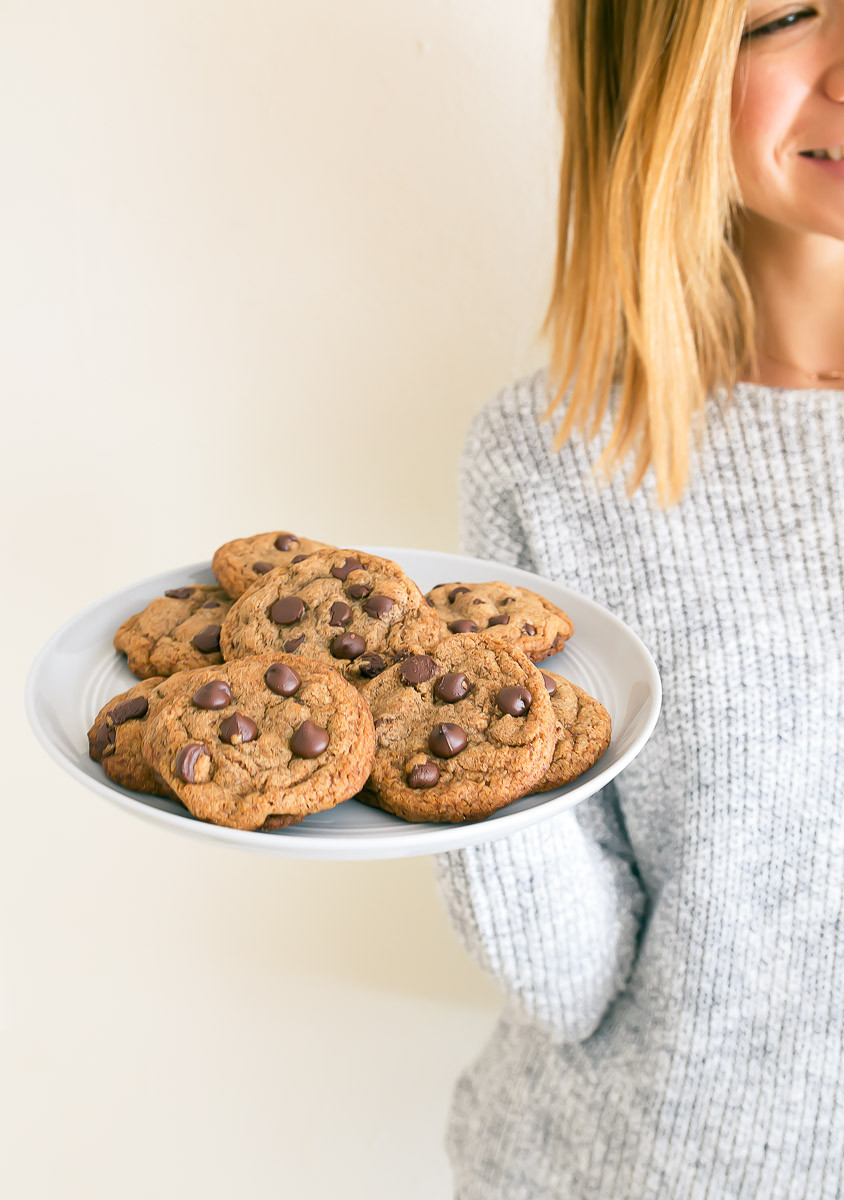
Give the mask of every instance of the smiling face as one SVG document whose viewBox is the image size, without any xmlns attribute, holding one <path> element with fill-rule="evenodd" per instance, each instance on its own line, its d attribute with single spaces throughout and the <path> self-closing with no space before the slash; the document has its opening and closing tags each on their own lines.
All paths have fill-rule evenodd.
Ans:
<svg viewBox="0 0 844 1200">
<path fill-rule="evenodd" d="M 844 242 L 844 161 L 808 156 L 807 151 L 844 152 L 844 0 L 823 0 L 813 6 L 772 0 L 749 0 L 747 22 L 734 79 L 732 103 L 733 131 L 733 156 L 745 207 L 758 216 L 798 233 L 821 234 Z"/>
</svg>

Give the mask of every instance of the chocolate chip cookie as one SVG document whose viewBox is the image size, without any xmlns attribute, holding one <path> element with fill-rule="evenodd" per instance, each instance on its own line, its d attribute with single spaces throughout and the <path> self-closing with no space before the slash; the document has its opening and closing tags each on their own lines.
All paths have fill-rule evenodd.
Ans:
<svg viewBox="0 0 844 1200">
<path fill-rule="evenodd" d="M 136 684 L 126 691 L 112 698 L 98 713 L 88 734 L 89 757 L 102 765 L 105 772 L 113 782 L 136 791 L 170 797 L 172 793 L 143 758 L 141 750 L 142 733 L 150 712 L 166 697 L 168 680 L 161 677 L 152 677 Z"/>
<path fill-rule="evenodd" d="M 441 639 L 441 624 L 434 610 L 428 606 L 415 583 L 392 561 L 355 550 L 331 549 L 316 551 L 303 560 L 272 571 L 235 602 L 222 627 L 221 648 L 227 661 L 273 649 L 327 663 L 356 686 L 366 682 L 404 655 L 429 649 Z"/>
<path fill-rule="evenodd" d="M 540 792 L 559 787 L 578 777 L 597 762 L 609 745 L 611 734 L 611 719 L 606 709 L 596 700 L 576 685 L 557 674 L 542 670 L 542 674 L 557 724 L 557 739 L 551 764 L 545 776 L 534 790 Z"/>
<path fill-rule="evenodd" d="M 213 555 L 212 569 L 220 584 L 231 598 L 236 599 L 261 577 L 274 568 L 298 561 L 315 550 L 329 548 L 325 543 L 302 537 L 286 531 L 276 531 L 233 540 L 219 547 Z"/>
<path fill-rule="evenodd" d="M 573 631 L 573 623 L 565 612 L 537 593 L 500 581 L 481 583 L 440 583 L 425 595 L 441 619 L 444 635 L 487 631 L 506 643 L 524 651 L 532 661 L 538 662 L 561 650 Z"/>
<path fill-rule="evenodd" d="M 178 691 L 156 709 L 147 722 L 142 744 L 143 757 L 194 816 L 213 823 L 243 830 L 266 829 L 332 807 L 358 793 L 369 774 L 374 756 L 373 720 L 361 695 L 336 671 L 312 660 L 270 653 L 180 675 Z"/>
<path fill-rule="evenodd" d="M 219 643 L 221 625 L 233 602 L 219 586 L 192 585 L 168 589 L 163 596 L 152 600 L 143 611 L 128 618 L 120 627 L 114 637 L 116 650 L 126 654 L 129 669 L 141 679 L 170 675 L 178 671 L 197 668 L 222 662 Z"/>
<path fill-rule="evenodd" d="M 376 751 L 372 774 L 361 798 L 410 821 L 457 822 L 482 818 L 534 789 L 546 773 L 552 759 L 557 726 L 541 672 L 522 651 L 484 633 L 455 635 L 442 642 L 428 654 L 412 656 L 385 671 L 361 690 L 375 719 Z"/>
</svg>

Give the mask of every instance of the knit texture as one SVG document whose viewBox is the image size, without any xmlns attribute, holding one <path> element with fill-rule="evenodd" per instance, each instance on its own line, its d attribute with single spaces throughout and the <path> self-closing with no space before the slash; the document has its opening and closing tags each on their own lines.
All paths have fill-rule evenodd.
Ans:
<svg viewBox="0 0 844 1200">
<path fill-rule="evenodd" d="M 622 477 L 602 490 L 590 474 L 608 428 L 593 444 L 576 437 L 555 453 L 552 424 L 540 420 L 549 399 L 544 371 L 498 394 L 473 420 L 461 465 L 461 541 L 465 553 L 519 566 L 579 590 L 616 613 L 642 638 L 656 660 L 663 683 L 663 711 L 649 744 L 603 793 L 565 813 L 501 840 L 438 856 L 435 870 L 448 913 L 466 949 L 499 983 L 508 1001 L 491 1041 L 456 1084 L 447 1145 L 459 1200 L 830 1200 L 844 1196 L 844 741 L 842 584 L 844 524 L 844 392 L 738 385 L 731 404 L 721 392 L 711 397 L 690 488 L 679 505 L 661 512 L 651 478 L 629 499 Z"/>
</svg>

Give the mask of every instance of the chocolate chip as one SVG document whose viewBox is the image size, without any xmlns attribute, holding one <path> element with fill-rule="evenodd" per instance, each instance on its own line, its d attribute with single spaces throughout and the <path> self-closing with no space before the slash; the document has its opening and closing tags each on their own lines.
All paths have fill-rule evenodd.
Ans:
<svg viewBox="0 0 844 1200">
<path fill-rule="evenodd" d="M 382 717 L 374 720 L 374 726 L 375 730 L 392 723 L 392 718 Z"/>
<path fill-rule="evenodd" d="M 531 693 L 524 687 L 516 685 L 505 687 L 499 690 L 496 696 L 497 707 L 504 713 L 515 717 L 524 716 L 530 708 L 532 700 Z"/>
<path fill-rule="evenodd" d="M 429 607 L 435 607 L 434 602 L 433 600 L 428 597 L 425 597 L 426 602 Z"/>
<path fill-rule="evenodd" d="M 310 555 L 304 554 L 298 554 L 291 559 L 291 563 L 295 564 L 305 560 Z"/>
<path fill-rule="evenodd" d="M 435 726 L 428 737 L 428 745 L 431 751 L 439 757 L 450 758 L 462 751 L 467 746 L 467 735 L 461 726 L 451 723 L 440 723 Z"/>
<path fill-rule="evenodd" d="M 356 570 L 363 570 L 362 564 L 356 558 L 347 557 L 342 564 L 334 564 L 330 569 L 331 575 L 341 580 L 345 581 L 350 573 Z"/>
<path fill-rule="evenodd" d="M 463 618 L 453 621 L 448 624 L 448 629 L 453 633 L 467 633 L 476 632 L 478 628 L 477 624 L 472 620 Z"/>
<path fill-rule="evenodd" d="M 264 678 L 269 689 L 277 695 L 286 696 L 293 695 L 300 685 L 301 680 L 294 670 L 283 663 L 273 663 L 265 673 Z"/>
<path fill-rule="evenodd" d="M 167 589 L 164 593 L 165 597 L 181 599 L 185 599 L 192 595 L 194 591 L 194 587 L 179 587 L 172 589 Z"/>
<path fill-rule="evenodd" d="M 383 619 L 392 608 L 395 602 L 392 599 L 383 595 L 378 594 L 370 597 L 363 606 L 364 610 L 369 616 L 379 619 Z"/>
<path fill-rule="evenodd" d="M 140 696 L 128 699 L 119 704 L 107 714 L 115 727 L 120 726 L 128 720 L 143 717 L 148 713 L 148 700 L 144 697 Z"/>
<path fill-rule="evenodd" d="M 328 733 L 325 729 L 313 723 L 309 720 L 305 720 L 292 735 L 290 742 L 291 751 L 299 757 L 308 758 L 314 758 L 320 755 L 327 748 L 329 741 Z"/>
<path fill-rule="evenodd" d="M 275 547 L 280 551 L 284 552 L 288 551 L 295 545 L 299 544 L 299 538 L 287 532 L 278 533 L 274 543 Z"/>
<path fill-rule="evenodd" d="M 304 602 L 298 596 L 287 596 L 279 599 L 268 608 L 268 615 L 273 622 L 280 625 L 291 625 L 300 620 L 305 610 Z"/>
<path fill-rule="evenodd" d="M 221 740 L 229 744 L 236 745 L 253 741 L 257 736 L 258 732 L 257 725 L 251 719 L 237 711 L 222 722 L 219 729 L 219 735 Z"/>
<path fill-rule="evenodd" d="M 110 727 L 104 722 L 99 728 L 95 737 L 95 745 L 98 751 L 104 756 L 109 748 L 114 746 L 116 736 L 114 728 Z"/>
<path fill-rule="evenodd" d="M 259 575 L 265 574 L 274 569 L 274 564 L 263 560 L 255 562 L 252 566 L 252 570 Z"/>
<path fill-rule="evenodd" d="M 437 664 L 433 658 L 427 655 L 414 655 L 406 659 L 398 670 L 402 679 L 407 683 L 415 685 L 430 680 L 437 672 Z"/>
<path fill-rule="evenodd" d="M 347 632 L 334 637 L 330 644 L 331 654 L 336 658 L 352 660 L 361 655 L 366 648 L 365 640 L 355 633 Z"/>
<path fill-rule="evenodd" d="M 232 702 L 232 695 L 231 688 L 225 680 L 212 680 L 199 688 L 192 697 L 192 703 L 200 709 L 213 710 L 224 708 Z"/>
<path fill-rule="evenodd" d="M 545 686 L 549 696 L 553 696 L 557 690 L 557 685 L 551 675 L 545 672 L 541 672 Z"/>
<path fill-rule="evenodd" d="M 488 622 L 488 627 L 508 624 L 510 620 L 509 615 L 498 615 L 491 618 Z"/>
<path fill-rule="evenodd" d="M 293 653 L 300 647 L 305 640 L 305 634 L 301 634 L 283 643 L 283 649 L 288 653 Z"/>
<path fill-rule="evenodd" d="M 551 647 L 552 653 L 565 646 L 566 637 L 558 632 Z"/>
<path fill-rule="evenodd" d="M 439 766 L 427 758 L 424 762 L 414 764 L 407 774 L 407 782 L 410 787 L 417 789 L 429 788 L 436 785 L 440 777 Z"/>
<path fill-rule="evenodd" d="M 346 590 L 349 596 L 354 599 L 361 599 L 369 595 L 372 590 L 372 585 L 363 583 L 356 582 L 349 585 Z"/>
<path fill-rule="evenodd" d="M 524 633 L 529 636 L 533 636 L 536 634 L 536 630 L 535 626 L 529 623 L 525 623 L 522 628 Z"/>
<path fill-rule="evenodd" d="M 373 678 L 385 670 L 387 665 L 385 660 L 379 655 L 373 652 L 369 652 L 360 656 L 358 660 L 358 669 L 360 674 L 367 678 Z"/>
<path fill-rule="evenodd" d="M 486 603 L 484 602 L 486 601 L 481 598 L 477 598 L 472 601 L 472 605 L 476 605 Z"/>
<path fill-rule="evenodd" d="M 457 596 L 462 593 L 470 593 L 470 588 L 463 586 L 457 586 L 448 593 L 448 599 L 449 603 L 453 604 Z"/>
<path fill-rule="evenodd" d="M 471 685 L 464 672 L 444 674 L 436 683 L 434 687 L 435 695 L 444 701 L 450 703 L 454 703 L 465 697 L 471 689 Z"/>
<path fill-rule="evenodd" d="M 515 603 L 516 598 L 511 596 L 510 597 L 506 597 L 501 600 L 502 606 L 509 603 Z"/>
<path fill-rule="evenodd" d="M 345 626 L 350 620 L 352 615 L 350 606 L 346 603 L 342 601 L 335 601 L 331 607 L 329 621 L 330 626 Z"/>
<path fill-rule="evenodd" d="M 221 626 L 218 624 L 209 624 L 197 633 L 192 640 L 192 644 L 195 648 L 204 653 L 208 653 L 219 651 Z"/>
<path fill-rule="evenodd" d="M 196 743 L 190 743 L 181 749 L 176 757 L 175 768 L 176 772 L 185 783 L 196 783 L 196 769 L 199 762 L 203 757 L 210 758 L 210 753 L 205 745 Z"/>
<path fill-rule="evenodd" d="M 217 600 L 212 599 L 204 603 L 201 607 L 203 609 L 207 609 L 214 608 L 218 607 L 221 602 Z"/>
</svg>

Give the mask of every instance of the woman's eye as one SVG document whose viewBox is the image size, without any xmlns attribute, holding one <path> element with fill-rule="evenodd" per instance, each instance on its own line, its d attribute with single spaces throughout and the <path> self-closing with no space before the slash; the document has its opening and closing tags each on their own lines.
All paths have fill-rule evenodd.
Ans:
<svg viewBox="0 0 844 1200">
<path fill-rule="evenodd" d="M 815 15 L 815 10 L 808 8 L 789 13 L 766 24 L 747 31 L 742 36 L 742 41 L 747 41 L 776 32 L 782 29 L 790 28 L 807 18 Z"/>
</svg>

